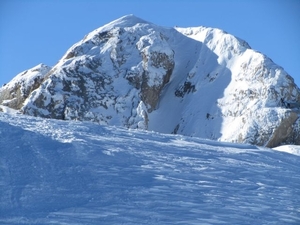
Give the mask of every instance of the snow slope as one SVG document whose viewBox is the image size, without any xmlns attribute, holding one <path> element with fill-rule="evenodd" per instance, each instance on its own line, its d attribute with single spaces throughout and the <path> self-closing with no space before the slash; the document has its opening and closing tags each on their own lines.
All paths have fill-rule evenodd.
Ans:
<svg viewBox="0 0 300 225">
<path fill-rule="evenodd" d="M 249 145 L 224 143 L 189 137 L 156 133 L 110 126 L 102 126 L 89 122 L 63 121 L 0 113 L 0 224 L 7 224 L 252 224 L 300 224 L 300 172 L 299 156 Z"/>
<path fill-rule="evenodd" d="M 280 151 L 285 152 L 292 154 L 294 154 L 300 156 L 300 146 L 298 145 L 281 145 L 283 146 L 279 146 L 273 149 Z"/>
<path fill-rule="evenodd" d="M 0 89 L 0 112 L 3 105 L 20 110 L 21 113 L 39 117 L 72 120 L 92 121 L 104 125 L 112 125 L 149 130 L 165 133 L 172 133 L 230 142 L 247 143 L 263 146 L 273 147 L 285 144 L 300 144 L 300 121 L 299 117 L 300 107 L 300 89 L 295 85 L 293 78 L 266 56 L 254 50 L 244 41 L 219 29 L 203 27 L 183 28 L 167 28 L 156 25 L 131 15 L 127 15 L 116 20 L 93 31 L 71 47 L 51 70 L 47 66 L 47 73 L 43 75 L 41 82 L 24 82 L 18 76 L 6 86 Z M 25 90 L 30 90 L 26 97 L 16 98 L 11 93 L 19 92 L 19 83 L 30 86 Z M 32 81 L 32 76 L 27 73 L 25 77 Z"/>
</svg>

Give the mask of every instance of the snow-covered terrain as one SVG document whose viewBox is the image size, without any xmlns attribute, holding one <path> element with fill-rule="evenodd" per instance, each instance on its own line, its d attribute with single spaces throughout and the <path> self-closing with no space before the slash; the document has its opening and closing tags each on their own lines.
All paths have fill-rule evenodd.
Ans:
<svg viewBox="0 0 300 225">
<path fill-rule="evenodd" d="M 283 146 L 279 146 L 273 149 L 280 151 L 289 153 L 294 154 L 300 156 L 300 146 L 298 145 L 281 145 Z"/>
<path fill-rule="evenodd" d="M 300 169 L 299 156 L 266 148 L 249 145 L 225 143 L 196 138 L 121 128 L 112 126 L 101 126 L 94 123 L 45 119 L 5 113 L 0 113 L 0 224 L 252 224 L 300 224 Z"/>
<path fill-rule="evenodd" d="M 127 128 L 140 128 L 165 133 L 172 133 L 230 142 L 247 143 L 263 146 L 273 147 L 285 144 L 300 144 L 300 90 L 295 84 L 292 77 L 265 55 L 254 50 L 244 41 L 219 29 L 204 27 L 181 28 L 177 27 L 173 28 L 162 27 L 143 20 L 132 15 L 127 15 L 97 29 L 88 34 L 81 40 L 72 46 L 52 69 L 40 64 L 38 73 L 33 73 L 36 69 L 22 73 L 5 86 L 0 89 L 0 110 L 4 110 L 2 105 L 19 110 L 21 113 L 40 117 L 67 120 L 93 121 L 102 125 L 123 126 Z M 36 80 L 38 74 L 41 79 Z M 24 90 L 28 90 L 24 96 Z"/>
</svg>

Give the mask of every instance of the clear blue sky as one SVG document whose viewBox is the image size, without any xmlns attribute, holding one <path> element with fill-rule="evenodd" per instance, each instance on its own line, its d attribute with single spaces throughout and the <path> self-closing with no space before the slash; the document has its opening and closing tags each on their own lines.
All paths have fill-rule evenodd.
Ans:
<svg viewBox="0 0 300 225">
<path fill-rule="evenodd" d="M 118 0 L 10 0 L 0 0 L 0 85 L 9 81 L 17 74 L 42 62 L 52 67 L 72 45 L 83 38 L 89 32 L 115 19 L 127 14 L 132 14 L 156 24 L 169 27 L 180 26 L 184 27 L 195 26 L 206 26 L 220 28 L 247 41 L 253 49 L 260 51 L 270 57 L 273 61 L 281 66 L 295 79 L 296 83 L 300 86 L 300 0 L 188 0 L 146 0 L 130 0 L 124 1 Z"/>
</svg>

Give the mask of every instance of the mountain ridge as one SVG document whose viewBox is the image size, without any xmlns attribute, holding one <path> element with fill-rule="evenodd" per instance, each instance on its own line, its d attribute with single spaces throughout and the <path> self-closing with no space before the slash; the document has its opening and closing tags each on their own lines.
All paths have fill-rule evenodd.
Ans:
<svg viewBox="0 0 300 225">
<path fill-rule="evenodd" d="M 0 104 L 16 109 L 25 114 L 36 116 L 68 120 L 86 120 L 108 125 L 113 125 L 152 130 L 165 133 L 174 133 L 231 142 L 248 143 L 272 147 L 287 143 L 300 144 L 299 123 L 300 91 L 288 74 L 264 55 L 251 49 L 248 43 L 219 29 L 202 27 L 186 28 L 167 28 L 158 26 L 131 15 L 126 15 L 91 32 L 70 48 L 54 67 L 37 75 L 44 79 L 37 80 L 27 96 L 19 97 L 6 93 L 14 93 L 27 83 L 5 86 L 0 89 Z M 17 98 L 17 107 L 13 103 Z M 18 83 L 15 79 L 12 83 Z"/>
</svg>

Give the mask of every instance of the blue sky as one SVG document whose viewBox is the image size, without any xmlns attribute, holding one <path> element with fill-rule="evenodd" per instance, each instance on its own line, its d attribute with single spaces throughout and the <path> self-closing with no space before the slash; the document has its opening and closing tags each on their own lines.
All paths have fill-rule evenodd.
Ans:
<svg viewBox="0 0 300 225">
<path fill-rule="evenodd" d="M 296 82 L 300 87 L 300 0 L 196 0 L 166 0 L 162 1 L 154 0 L 129 0 L 125 1 L 117 0 L 36 0 L 0 0 L 0 85 L 9 82 L 15 75 L 40 63 L 44 63 L 50 66 L 54 65 L 73 44 L 80 40 L 89 32 L 115 19 L 127 14 L 132 14 L 156 24 L 169 27 L 178 26 L 186 27 L 193 26 L 206 26 L 219 28 L 247 41 L 252 48 L 265 54 L 282 67 L 295 79 Z"/>
</svg>

